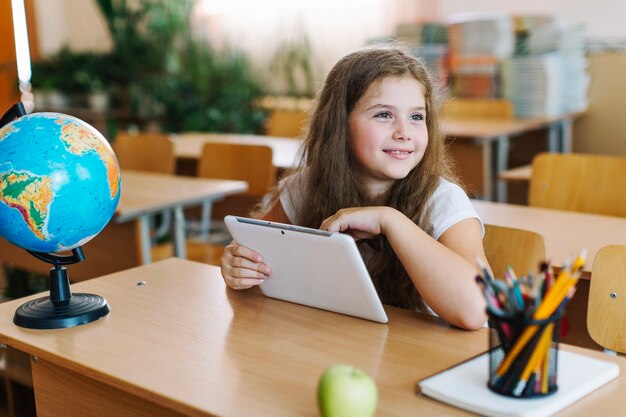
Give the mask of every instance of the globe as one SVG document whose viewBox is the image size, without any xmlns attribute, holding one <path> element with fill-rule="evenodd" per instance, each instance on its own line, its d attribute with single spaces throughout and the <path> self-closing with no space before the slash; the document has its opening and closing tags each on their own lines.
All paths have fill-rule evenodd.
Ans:
<svg viewBox="0 0 626 417">
<path fill-rule="evenodd" d="M 111 219 L 117 207 L 121 190 L 121 178 L 118 162 L 108 142 L 95 128 L 75 117 L 58 113 L 34 113 L 20 117 L 0 128 L 0 236 L 13 244 L 30 251 L 47 253 L 68 251 L 83 245 L 99 233 Z"/>
</svg>

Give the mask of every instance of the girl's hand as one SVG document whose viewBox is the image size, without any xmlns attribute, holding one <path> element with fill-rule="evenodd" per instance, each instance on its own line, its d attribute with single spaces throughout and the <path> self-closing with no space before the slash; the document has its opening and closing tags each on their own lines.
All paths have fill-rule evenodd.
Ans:
<svg viewBox="0 0 626 417">
<path fill-rule="evenodd" d="M 343 232 L 349 234 L 357 240 L 371 238 L 380 234 L 384 233 L 384 224 L 395 209 L 388 207 L 381 206 L 377 207 L 362 207 L 341 209 L 334 214 L 323 221 L 320 228 L 331 232 Z"/>
<path fill-rule="evenodd" d="M 262 262 L 262 256 L 258 253 L 233 241 L 228 247 L 227 245 L 221 258 L 221 274 L 227 286 L 236 290 L 246 289 L 260 284 L 271 275 L 271 268 Z"/>
</svg>

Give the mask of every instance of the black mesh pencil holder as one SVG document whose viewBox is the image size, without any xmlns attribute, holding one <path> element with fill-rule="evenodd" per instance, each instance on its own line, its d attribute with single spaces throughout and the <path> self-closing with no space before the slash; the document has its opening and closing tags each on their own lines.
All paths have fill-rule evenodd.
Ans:
<svg viewBox="0 0 626 417">
<path fill-rule="evenodd" d="M 542 320 L 534 320 L 523 316 L 507 317 L 492 311 L 488 309 L 489 323 L 489 374 L 488 387 L 493 391 L 502 395 L 518 398 L 529 398 L 547 396 L 557 391 L 558 348 L 560 333 L 560 320 L 563 314 L 563 310 L 555 312 L 550 318 Z"/>
</svg>

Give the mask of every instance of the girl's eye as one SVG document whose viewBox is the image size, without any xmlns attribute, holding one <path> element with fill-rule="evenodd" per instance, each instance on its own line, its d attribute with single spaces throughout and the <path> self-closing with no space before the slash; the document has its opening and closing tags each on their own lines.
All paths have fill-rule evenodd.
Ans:
<svg viewBox="0 0 626 417">
<path fill-rule="evenodd" d="M 381 112 L 376 114 L 375 115 L 374 117 L 380 118 L 384 118 L 387 119 L 392 117 L 390 112 Z"/>
<path fill-rule="evenodd" d="M 420 113 L 415 114 L 411 115 L 411 120 L 416 121 L 420 121 L 425 119 L 424 115 Z"/>
</svg>

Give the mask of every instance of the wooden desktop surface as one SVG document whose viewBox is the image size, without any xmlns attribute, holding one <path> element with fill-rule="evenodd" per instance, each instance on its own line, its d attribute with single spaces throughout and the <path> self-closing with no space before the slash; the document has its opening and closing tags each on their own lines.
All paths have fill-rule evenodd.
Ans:
<svg viewBox="0 0 626 417">
<path fill-rule="evenodd" d="M 588 251 L 584 271 L 590 271 L 596 254 L 602 247 L 612 244 L 626 244 L 626 218 L 541 208 L 475 200 L 471 201 L 484 223 L 523 229 L 533 231 L 542 235 L 545 239 L 547 255 L 555 266 L 561 266 L 568 259 L 574 259 L 585 247 Z"/>
<path fill-rule="evenodd" d="M 298 161 L 299 149 L 303 141 L 296 138 L 288 138 L 257 135 L 233 134 L 197 133 L 183 133 L 171 137 L 174 147 L 174 153 L 177 158 L 196 160 L 200 158 L 203 145 L 208 142 L 229 143 L 257 145 L 264 145 L 272 148 L 273 154 L 273 163 L 277 168 L 284 169 L 293 167 Z"/>
<path fill-rule="evenodd" d="M 246 181 L 240 181 L 198 178 L 126 170 L 122 170 L 122 192 L 116 212 L 116 221 L 121 222 L 137 218 L 140 214 L 160 212 L 177 205 L 185 206 L 198 205 L 207 199 L 220 200 L 226 196 L 240 193 L 246 191 L 248 187 Z"/>
<path fill-rule="evenodd" d="M 40 416 L 212 416 L 319 416 L 316 406 L 316 386 L 323 371 L 333 364 L 348 363 L 363 369 L 376 381 L 379 391 L 378 416 L 468 416 L 472 414 L 415 394 L 414 385 L 416 381 L 487 350 L 487 329 L 470 332 L 450 327 L 438 318 L 386 306 L 390 322 L 386 325 L 266 298 L 258 290 L 238 291 L 226 289 L 217 267 L 172 258 L 166 260 L 73 285 L 73 292 L 88 292 L 105 296 L 111 307 L 111 314 L 96 322 L 74 328 L 42 331 L 19 328 L 11 323 L 14 311 L 25 299 L 0 304 L 0 342 L 36 356 L 33 366 L 35 396 Z M 565 416 L 614 415 L 623 405 L 626 388 L 623 378 L 618 378 L 558 414 Z M 617 362 L 624 373 L 626 359 L 563 345 L 565 349 Z"/>
</svg>

